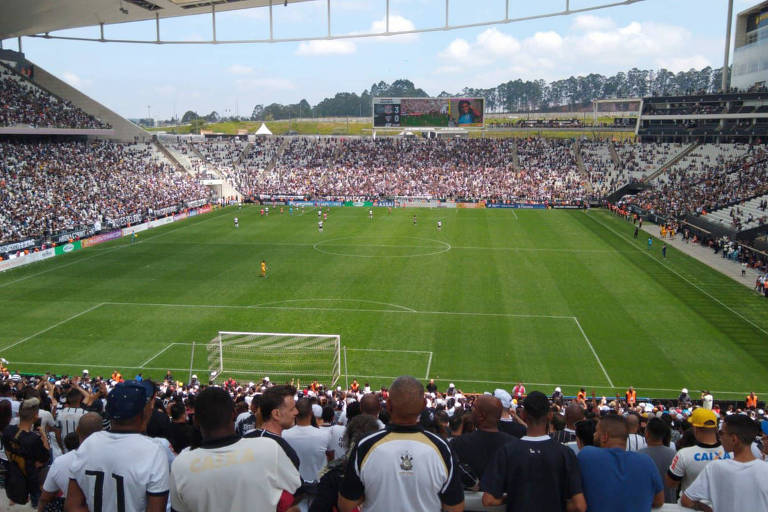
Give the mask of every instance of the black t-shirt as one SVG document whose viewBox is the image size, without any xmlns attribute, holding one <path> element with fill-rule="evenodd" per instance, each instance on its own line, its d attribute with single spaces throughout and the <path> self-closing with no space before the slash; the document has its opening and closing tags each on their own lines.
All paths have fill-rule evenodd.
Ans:
<svg viewBox="0 0 768 512">
<path fill-rule="evenodd" d="M 199 446 L 201 443 L 201 436 L 199 431 L 189 424 L 172 422 L 169 428 L 169 440 L 175 452 L 179 453 L 185 448 L 190 446 L 195 447 Z"/>
<path fill-rule="evenodd" d="M 527 430 L 525 426 L 513 420 L 500 420 L 498 423 L 498 428 L 499 430 L 515 437 L 519 439 L 526 435 Z"/>
<path fill-rule="evenodd" d="M 518 442 L 518 439 L 507 433 L 499 431 L 495 432 L 491 432 L 476 430 L 470 433 L 462 435 L 452 439 L 450 443 L 455 453 L 460 464 L 468 464 L 476 477 L 481 479 L 486 467 L 498 449 L 504 445 L 511 442 Z"/>
<path fill-rule="evenodd" d="M 508 492 L 507 511 L 534 512 L 566 512 L 566 500 L 582 492 L 578 460 L 571 449 L 545 436 L 541 438 L 523 438 L 519 442 L 509 443 L 499 449 L 488 465 L 480 484 L 480 489 L 498 498 Z"/>
<path fill-rule="evenodd" d="M 8 459 L 16 462 L 24 474 L 30 476 L 29 470 L 36 472 L 33 462 L 47 463 L 50 457 L 50 453 L 45 447 L 39 434 L 35 432 L 23 431 L 19 433 L 19 429 L 18 425 L 9 425 L 4 430 L 2 434 L 2 443 Z"/>
</svg>

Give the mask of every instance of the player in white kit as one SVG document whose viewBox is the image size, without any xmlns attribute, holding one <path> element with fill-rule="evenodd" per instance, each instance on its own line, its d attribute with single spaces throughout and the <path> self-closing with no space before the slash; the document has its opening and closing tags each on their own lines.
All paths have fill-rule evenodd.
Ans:
<svg viewBox="0 0 768 512">
<path fill-rule="evenodd" d="M 323 221 L 318 221 L 318 228 L 319 232 L 323 232 Z"/>
<path fill-rule="evenodd" d="M 237 228 L 239 227 L 239 221 L 238 217 L 234 217 L 234 227 Z"/>
<path fill-rule="evenodd" d="M 369 209 L 369 219 L 373 220 L 373 210 L 371 209 Z"/>
<path fill-rule="evenodd" d="M 441 231 L 442 227 L 442 222 L 443 221 L 439 220 L 437 222 L 437 230 L 440 231 Z"/>
</svg>

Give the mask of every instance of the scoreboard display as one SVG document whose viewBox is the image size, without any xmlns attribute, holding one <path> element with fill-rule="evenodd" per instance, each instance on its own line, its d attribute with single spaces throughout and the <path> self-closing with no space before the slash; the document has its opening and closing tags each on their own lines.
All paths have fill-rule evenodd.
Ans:
<svg viewBox="0 0 768 512">
<path fill-rule="evenodd" d="M 373 98 L 373 128 L 400 127 L 449 128 L 447 127 L 484 127 L 484 98 Z"/>
</svg>

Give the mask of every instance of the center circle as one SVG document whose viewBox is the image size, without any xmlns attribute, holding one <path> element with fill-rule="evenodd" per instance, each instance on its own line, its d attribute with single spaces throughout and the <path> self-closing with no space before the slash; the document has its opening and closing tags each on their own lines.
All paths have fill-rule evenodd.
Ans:
<svg viewBox="0 0 768 512">
<path fill-rule="evenodd" d="M 404 236 L 395 236 L 382 238 L 378 237 L 364 237 L 348 236 L 319 241 L 313 245 L 313 249 L 321 253 L 330 255 L 367 258 L 405 258 L 436 255 L 447 252 L 451 249 L 451 244 L 442 241 L 424 238 Z"/>
</svg>

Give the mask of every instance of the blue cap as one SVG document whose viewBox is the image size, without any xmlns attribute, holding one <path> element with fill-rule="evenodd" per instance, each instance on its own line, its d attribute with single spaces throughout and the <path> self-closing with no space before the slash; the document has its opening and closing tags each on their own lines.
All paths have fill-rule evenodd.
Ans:
<svg viewBox="0 0 768 512">
<path fill-rule="evenodd" d="M 107 405 L 106 410 L 107 414 L 111 419 L 118 420 L 125 420 L 133 418 L 139 415 L 146 405 L 150 398 L 154 395 L 154 391 L 153 387 L 150 383 L 145 381 L 139 382 L 133 380 L 129 380 L 117 384 L 110 392 L 107 398 Z"/>
</svg>

